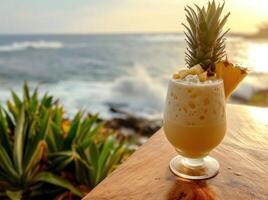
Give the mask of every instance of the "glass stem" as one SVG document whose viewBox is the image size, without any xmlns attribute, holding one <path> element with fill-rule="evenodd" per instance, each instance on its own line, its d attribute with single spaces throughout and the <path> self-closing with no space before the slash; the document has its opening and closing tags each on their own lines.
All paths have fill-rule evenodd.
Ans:
<svg viewBox="0 0 268 200">
<path fill-rule="evenodd" d="M 183 165 L 190 168 L 200 168 L 204 166 L 204 159 L 202 158 L 193 159 L 187 158 L 184 157 L 182 161 Z"/>
</svg>

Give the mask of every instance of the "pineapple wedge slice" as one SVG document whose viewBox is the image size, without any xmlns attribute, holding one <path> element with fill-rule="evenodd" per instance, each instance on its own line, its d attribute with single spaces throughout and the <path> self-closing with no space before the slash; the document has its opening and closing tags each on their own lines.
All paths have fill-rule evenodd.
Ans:
<svg viewBox="0 0 268 200">
<path fill-rule="evenodd" d="M 219 78 L 223 79 L 224 83 L 225 97 L 227 98 L 231 95 L 234 90 L 238 85 L 245 77 L 247 75 L 247 71 L 246 69 L 235 66 L 233 64 L 226 61 L 222 62 L 221 60 L 220 62 L 216 63 L 215 68 L 216 66 L 216 77 Z"/>
<path fill-rule="evenodd" d="M 203 67 L 202 69 L 201 65 L 198 64 L 194 66 L 189 69 L 190 73 L 190 74 L 194 75 L 198 75 L 204 72 Z"/>
<path fill-rule="evenodd" d="M 182 70 L 178 72 L 173 73 L 173 79 L 182 79 L 186 77 L 188 75 L 198 75 L 204 72 L 203 67 L 202 69 L 201 65 L 196 65 L 192 67 L 191 68 L 186 70 Z"/>
<path fill-rule="evenodd" d="M 176 79 L 182 79 L 188 75 L 189 75 L 189 70 L 181 70 L 181 71 L 173 73 L 173 78 Z"/>
<path fill-rule="evenodd" d="M 216 80 L 217 78 L 217 77 L 213 75 L 214 76 L 209 76 L 208 75 L 207 80 Z"/>
<path fill-rule="evenodd" d="M 203 82 L 207 80 L 207 71 L 204 72 L 198 75 L 199 81 Z"/>
</svg>

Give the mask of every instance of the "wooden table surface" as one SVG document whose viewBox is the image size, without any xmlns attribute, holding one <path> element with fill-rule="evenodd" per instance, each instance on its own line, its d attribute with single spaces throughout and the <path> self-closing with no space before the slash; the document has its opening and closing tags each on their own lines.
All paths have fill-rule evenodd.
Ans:
<svg viewBox="0 0 268 200">
<path fill-rule="evenodd" d="M 154 135 L 125 162 L 107 178 L 103 181 L 84 198 L 86 200 L 205 200 L 209 199 L 242 200 L 268 200 L 268 109 L 245 106 L 228 105 L 227 110 L 228 126 L 228 130 L 223 142 L 210 154 L 220 162 L 220 173 L 215 177 L 208 180 L 191 181 L 176 177 L 170 171 L 168 165 L 171 158 L 176 155 L 176 152 L 166 139 L 162 130 L 159 131 Z"/>
</svg>

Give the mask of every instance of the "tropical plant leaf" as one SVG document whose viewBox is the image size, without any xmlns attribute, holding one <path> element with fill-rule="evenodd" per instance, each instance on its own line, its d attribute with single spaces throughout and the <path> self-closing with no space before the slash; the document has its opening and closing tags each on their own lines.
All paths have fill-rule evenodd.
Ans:
<svg viewBox="0 0 268 200">
<path fill-rule="evenodd" d="M 45 140 L 41 140 L 36 147 L 35 150 L 32 155 L 30 160 L 28 161 L 30 162 L 25 163 L 26 167 L 25 170 L 25 174 L 26 176 L 32 172 L 33 170 L 34 172 L 34 170 L 41 160 L 45 153 L 47 145 L 46 144 Z"/>
<path fill-rule="evenodd" d="M 5 171 L 5 173 L 9 175 L 11 178 L 15 179 L 17 177 L 17 173 L 14 169 L 13 163 L 12 162 L 8 154 L 4 148 L 0 144 L 0 168 Z"/>
<path fill-rule="evenodd" d="M 83 180 L 87 178 L 87 173 L 85 172 L 85 168 L 83 164 L 80 163 L 82 162 L 78 161 L 80 160 L 76 158 L 74 159 L 75 169 L 75 174 L 76 178 L 78 181 L 83 183 L 85 181 Z"/>
<path fill-rule="evenodd" d="M 65 150 L 67 148 L 71 148 L 71 144 L 72 144 L 75 138 L 79 133 L 80 125 L 81 127 L 80 121 L 82 116 L 82 112 L 78 112 L 75 117 L 69 130 L 68 133 L 67 137 L 65 141 L 64 146 Z"/>
<path fill-rule="evenodd" d="M 80 197 L 83 197 L 84 195 L 80 190 L 74 187 L 71 183 L 64 179 L 52 173 L 48 172 L 41 172 L 41 173 L 37 175 L 35 179 L 38 181 L 40 181 L 52 184 L 66 189 L 71 191 L 74 194 Z"/>
<path fill-rule="evenodd" d="M 52 119 L 51 126 L 51 130 L 48 134 L 47 140 L 49 149 L 50 152 L 54 152 L 62 150 L 63 148 L 64 139 L 62 134 L 61 131 L 61 125 L 57 125 Z"/>
<path fill-rule="evenodd" d="M 72 157 L 60 157 L 62 158 L 61 162 L 57 162 L 59 163 L 55 166 L 55 170 L 57 171 L 60 171 L 66 169 L 66 167 L 67 167 L 73 162 L 74 158 Z"/>
<path fill-rule="evenodd" d="M 8 124 L 3 114 L 2 109 L 0 106 L 0 142 L 3 146 L 4 148 L 7 152 L 10 157 L 12 157 L 12 149 L 10 141 L 8 126 Z"/>
<path fill-rule="evenodd" d="M 101 152 L 99 156 L 98 165 L 100 170 L 101 169 L 102 169 L 106 160 L 110 153 L 110 151 L 111 151 L 115 141 L 115 137 L 113 136 L 109 136 L 105 142 Z"/>
<path fill-rule="evenodd" d="M 49 109 L 45 111 L 45 113 L 40 122 L 40 133 L 38 135 L 37 141 L 41 140 L 45 138 L 46 138 L 47 135 L 50 127 L 50 124 L 51 110 Z"/>
<path fill-rule="evenodd" d="M 53 98 L 52 96 L 48 96 L 48 93 L 46 93 L 43 97 L 41 101 L 41 105 L 42 105 L 47 108 L 50 108 L 52 106 Z"/>
<path fill-rule="evenodd" d="M 25 81 L 23 87 L 23 96 L 25 101 L 28 102 L 30 100 L 30 96 L 29 89 L 27 81 Z"/>
<path fill-rule="evenodd" d="M 14 191 L 7 190 L 6 193 L 7 196 L 12 200 L 21 200 L 22 198 L 23 191 L 22 190 Z"/>
<path fill-rule="evenodd" d="M 97 177 L 98 163 L 98 158 L 99 154 L 97 146 L 93 141 L 90 146 L 90 148 L 88 152 L 90 154 L 88 155 L 90 162 L 89 161 L 90 166 L 92 166 L 88 171 L 90 178 L 91 186 L 95 186 L 96 185 L 96 181 L 95 181 Z M 84 155 L 83 158 L 86 162 L 88 162 L 88 158 L 87 160 L 86 155 Z"/>
<path fill-rule="evenodd" d="M 10 132 L 13 133 L 15 129 L 15 124 L 12 118 L 9 113 L 5 110 L 4 111 L 5 116 L 8 126 Z"/>
<path fill-rule="evenodd" d="M 9 101 L 7 101 L 7 105 L 8 109 L 13 116 L 13 117 L 16 121 L 19 115 L 19 110 Z"/>
<path fill-rule="evenodd" d="M 123 146 L 120 147 L 114 152 L 112 156 L 110 156 L 109 160 L 107 160 L 105 167 L 103 170 L 103 173 L 101 177 L 100 175 L 100 181 L 102 180 L 110 173 L 116 168 L 126 151 L 126 148 Z"/>
<path fill-rule="evenodd" d="M 20 99 L 14 91 L 11 91 L 12 97 L 15 104 L 18 109 L 20 109 L 22 105 L 22 101 Z"/>
<path fill-rule="evenodd" d="M 96 125 L 98 126 L 96 127 L 101 128 L 103 124 L 101 123 L 97 124 L 96 122 L 97 120 L 97 116 L 98 116 L 97 114 L 90 117 L 87 117 L 83 122 L 81 126 L 81 133 L 77 136 L 76 141 L 76 143 L 79 143 L 84 141 L 84 139 L 91 139 L 97 132 L 96 130 L 95 132 L 94 125 L 98 124 Z"/>
<path fill-rule="evenodd" d="M 36 88 L 31 96 L 27 82 L 24 83 L 23 90 L 23 96 L 21 99 L 15 92 L 11 92 L 13 100 L 7 102 L 7 110 L 0 106 L 0 197 L 7 197 L 15 199 L 32 198 L 37 195 L 55 195 L 59 192 L 67 190 L 80 197 L 84 194 L 66 179 L 56 174 L 63 172 L 73 178 L 75 183 L 89 186 L 91 188 L 96 185 L 108 175 L 120 162 L 125 152 L 122 146 L 116 140 L 116 136 L 103 137 L 101 132 L 105 130 L 102 123 L 98 122 L 98 115 L 83 117 L 83 111 L 78 112 L 72 120 L 67 119 L 63 119 L 64 108 L 58 105 L 58 101 L 54 101 L 52 96 L 45 94 L 39 101 L 38 94 L 38 89 Z M 106 135 L 111 133 L 103 133 Z M 48 187 L 50 191 L 46 191 Z"/>
<path fill-rule="evenodd" d="M 22 174 L 22 166 L 23 154 L 24 148 L 23 150 L 24 144 L 24 138 L 23 133 L 24 131 L 23 126 L 25 119 L 25 114 L 24 107 L 23 105 L 20 111 L 19 117 L 16 124 L 14 138 L 14 149 L 13 154 L 14 162 L 15 166 L 18 171 L 21 176 Z"/>
</svg>

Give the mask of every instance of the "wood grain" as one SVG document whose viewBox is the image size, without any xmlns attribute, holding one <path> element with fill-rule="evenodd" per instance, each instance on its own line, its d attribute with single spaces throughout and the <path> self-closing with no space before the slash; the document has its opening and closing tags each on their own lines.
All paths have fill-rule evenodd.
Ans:
<svg viewBox="0 0 268 200">
<path fill-rule="evenodd" d="M 217 199 L 234 200 L 268 200 L 268 109 L 233 105 L 228 105 L 227 113 L 228 121 L 228 130 L 223 142 L 210 154 L 220 162 L 221 167 L 218 175 L 212 179 L 199 181 L 191 181 L 176 177 L 169 170 L 168 165 L 171 158 L 176 155 L 176 152 L 166 139 L 162 130 L 159 131 L 153 136 L 122 165 L 87 195 L 83 200 L 213 200 Z"/>
</svg>

